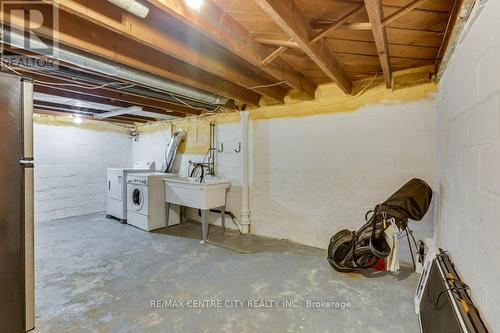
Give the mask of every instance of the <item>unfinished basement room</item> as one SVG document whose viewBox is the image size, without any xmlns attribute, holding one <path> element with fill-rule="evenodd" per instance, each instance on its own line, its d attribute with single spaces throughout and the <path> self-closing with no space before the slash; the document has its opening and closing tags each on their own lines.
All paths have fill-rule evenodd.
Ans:
<svg viewBox="0 0 500 333">
<path fill-rule="evenodd" d="M 0 0 L 0 333 L 358 333 L 500 333 L 500 0 Z"/>
</svg>

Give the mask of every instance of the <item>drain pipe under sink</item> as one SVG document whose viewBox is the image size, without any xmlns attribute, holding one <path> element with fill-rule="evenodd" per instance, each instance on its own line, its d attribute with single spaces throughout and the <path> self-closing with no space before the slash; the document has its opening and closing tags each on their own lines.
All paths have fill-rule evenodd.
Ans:
<svg viewBox="0 0 500 333">
<path fill-rule="evenodd" d="M 249 198 L 249 111 L 240 111 L 241 131 L 241 182 L 242 186 L 241 203 L 240 221 L 241 225 L 241 232 L 244 234 L 248 234 L 250 231 L 250 227 L 251 219 L 250 221 Z"/>
</svg>

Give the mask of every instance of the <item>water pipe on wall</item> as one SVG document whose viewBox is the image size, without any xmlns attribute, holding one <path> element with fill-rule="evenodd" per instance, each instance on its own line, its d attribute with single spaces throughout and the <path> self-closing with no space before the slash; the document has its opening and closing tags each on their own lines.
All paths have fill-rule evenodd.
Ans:
<svg viewBox="0 0 500 333">
<path fill-rule="evenodd" d="M 205 174 L 212 176 L 216 176 L 216 153 L 218 149 L 215 142 L 215 133 L 216 125 L 215 121 L 211 121 L 209 127 L 210 125 L 210 146 L 202 162 L 197 162 L 189 161 L 188 174 L 190 177 L 194 177 L 195 173 L 199 168 L 201 170 L 200 183 L 204 181 Z M 208 160 L 208 162 L 204 162 Z"/>
<path fill-rule="evenodd" d="M 249 197 L 249 111 L 240 111 L 241 133 L 241 182 L 242 186 L 241 203 L 240 219 L 241 227 L 241 232 L 245 234 L 249 233 L 251 220 L 250 220 Z"/>
</svg>

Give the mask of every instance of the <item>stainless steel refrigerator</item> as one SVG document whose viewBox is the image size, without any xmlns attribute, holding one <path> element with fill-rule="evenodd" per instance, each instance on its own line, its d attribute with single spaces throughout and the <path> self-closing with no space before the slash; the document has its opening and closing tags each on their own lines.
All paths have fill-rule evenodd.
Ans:
<svg viewBox="0 0 500 333">
<path fill-rule="evenodd" d="M 0 72 L 0 331 L 12 333 L 28 331 L 34 329 L 34 209 L 33 176 L 34 172 L 33 151 L 33 85 L 30 79 L 20 77 Z"/>
</svg>

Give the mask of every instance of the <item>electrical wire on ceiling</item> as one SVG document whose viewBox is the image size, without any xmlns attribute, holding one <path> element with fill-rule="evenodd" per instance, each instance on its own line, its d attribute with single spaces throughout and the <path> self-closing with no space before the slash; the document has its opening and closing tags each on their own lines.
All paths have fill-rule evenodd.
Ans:
<svg viewBox="0 0 500 333">
<path fill-rule="evenodd" d="M 90 85 L 70 83 L 57 83 L 46 81 L 38 80 L 34 80 L 34 83 L 37 83 L 45 85 L 56 86 L 74 87 L 87 89 L 90 90 L 96 90 L 100 89 L 114 85 L 127 85 L 120 87 L 116 87 L 117 90 L 121 90 L 129 88 L 136 86 L 135 84 L 130 84 L 122 82 L 117 81 L 109 82 L 104 84 L 98 85 Z M 209 112 L 210 113 L 217 113 L 222 106 L 217 106 L 214 110 L 193 106 L 185 102 L 181 99 L 170 93 L 166 93 L 170 96 L 183 105 L 192 109 Z M 3 66 L 14 73 L 20 76 L 25 76 L 10 66 L 4 63 L 0 63 Z"/>
<path fill-rule="evenodd" d="M 106 84 L 92 86 L 79 84 L 69 83 L 57 83 L 46 81 L 39 80 L 35 80 L 32 82 L 46 85 L 57 86 L 68 86 L 88 89 L 91 90 L 95 90 L 107 87 L 111 85 L 121 85 L 125 84 L 127 85 L 123 87 L 119 87 L 116 89 L 124 89 L 129 88 L 135 86 L 135 84 L 130 84 L 122 82 L 115 81 L 106 83 Z M 16 74 L 20 76 L 24 76 L 24 75 L 17 71 L 15 69 L 8 65 L 2 62 L 1 65 L 5 67 Z"/>
<path fill-rule="evenodd" d="M 193 109 L 199 110 L 202 111 L 206 111 L 212 113 L 217 113 L 221 106 L 217 106 L 216 109 L 212 110 L 211 110 L 204 108 L 192 106 L 185 102 L 180 99 L 174 95 L 170 93 L 167 94 L 169 95 L 176 100 L 184 105 Z"/>
<path fill-rule="evenodd" d="M 20 76 L 24 76 L 21 74 L 17 71 L 8 65 L 3 62 L 0 62 L 1 65 L 5 67 L 9 70 Z"/>
<path fill-rule="evenodd" d="M 380 73 L 376 73 L 375 75 L 369 83 L 367 84 L 355 95 L 352 97 L 356 98 L 360 96 L 369 88 L 370 88 L 373 83 L 377 78 L 379 74 Z"/>
<path fill-rule="evenodd" d="M 271 87 L 280 85 L 286 83 L 286 81 L 282 81 L 275 83 L 266 85 L 262 85 L 250 87 L 247 88 L 249 89 L 255 89 Z"/>
<path fill-rule="evenodd" d="M 2 62 L 0 62 L 1 65 L 7 68 L 7 69 L 20 76 L 24 76 L 24 75 L 14 69 L 10 66 Z M 110 121 L 111 124 L 118 126 L 130 129 L 136 127 L 136 125 L 124 125 L 119 123 L 113 122 Z M 50 84 L 55 85 L 54 83 L 50 82 L 44 83 L 46 82 L 35 80 L 34 79 L 35 84 L 36 82 L 44 84 Z M 101 85 L 100 87 L 107 86 L 114 83 L 123 84 L 122 82 L 112 82 L 110 83 L 105 85 Z M 63 84 L 66 85 L 70 85 L 74 86 L 83 87 L 85 88 L 87 86 L 80 86 L 73 84 Z"/>
<path fill-rule="evenodd" d="M 64 86 L 73 87 L 84 88 L 90 90 L 96 90 L 104 88 L 113 85 L 122 85 L 126 83 L 120 82 L 110 82 L 105 84 L 94 86 L 81 85 L 77 84 L 69 83 L 56 83 L 45 81 L 38 80 L 34 80 L 35 83 L 54 86 Z M 128 84 L 127 86 L 123 87 L 118 87 L 115 89 L 122 90 L 136 85 L 132 85 Z"/>
<path fill-rule="evenodd" d="M 135 88 L 133 87 L 123 87 L 117 88 L 111 87 L 111 89 L 119 90 L 123 90 L 127 89 L 127 93 L 130 93 L 154 99 L 165 100 L 165 91 L 159 91 L 155 89 L 147 88 L 136 84 L 137 89 L 129 90 L 129 88 Z M 97 84 L 101 84 L 95 79 L 90 79 L 86 76 L 87 77 L 81 77 L 76 76 L 79 81 L 77 82 L 88 85 Z M 56 73 L 56 77 L 62 77 L 66 79 L 74 80 L 75 76 L 64 72 L 58 71 Z M 173 98 L 167 102 L 177 105 L 184 105 Z M 46 72 L 42 70 L 39 72 L 43 73 Z M 50 70 L 47 74 L 52 74 Z M 30 69 L 27 71 L 31 73 Z M 207 103 L 211 106 L 213 104 Z M 190 107 L 194 106 L 190 104 Z"/>
</svg>

